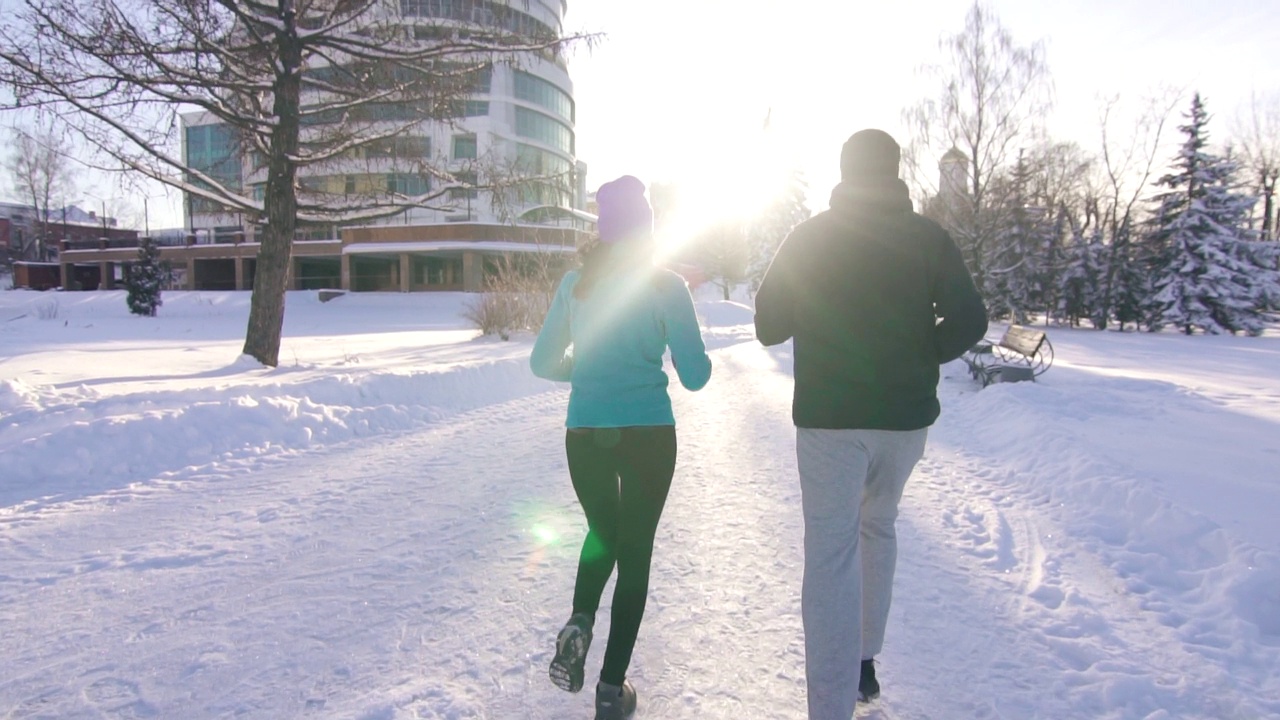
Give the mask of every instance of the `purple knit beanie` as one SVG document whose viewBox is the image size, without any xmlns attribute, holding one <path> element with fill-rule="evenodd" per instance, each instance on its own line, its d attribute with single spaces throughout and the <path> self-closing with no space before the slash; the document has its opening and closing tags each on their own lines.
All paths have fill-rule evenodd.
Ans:
<svg viewBox="0 0 1280 720">
<path fill-rule="evenodd" d="M 614 244 L 633 238 L 648 238 L 653 232 L 653 214 L 645 195 L 646 189 L 643 183 L 635 177 L 627 175 L 602 185 L 597 191 L 596 197 L 598 208 L 598 229 L 600 241 L 606 244 Z"/>
</svg>

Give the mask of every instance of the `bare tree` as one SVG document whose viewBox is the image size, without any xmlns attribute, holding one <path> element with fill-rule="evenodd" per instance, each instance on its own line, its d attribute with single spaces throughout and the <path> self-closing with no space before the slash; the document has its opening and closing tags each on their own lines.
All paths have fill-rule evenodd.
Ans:
<svg viewBox="0 0 1280 720">
<path fill-rule="evenodd" d="M 1069 257 L 1066 246 L 1072 237 L 1073 229 L 1085 213 L 1084 208 L 1089 189 L 1089 174 L 1094 161 L 1080 146 L 1072 142 L 1046 142 L 1033 147 L 1022 154 L 1027 167 L 1025 199 L 1029 206 L 1026 212 L 1034 210 L 1034 221 L 1029 224 L 1038 230 L 1039 247 L 1029 248 L 1035 255 L 1029 259 L 1036 270 L 1032 276 L 1033 299 L 1045 309 L 1045 323 L 1049 322 L 1059 305 L 1063 274 Z"/>
<path fill-rule="evenodd" d="M 1064 206 L 1079 207 L 1087 190 L 1088 178 L 1094 159 L 1075 142 L 1055 142 L 1033 146 L 1024 155 L 1031 169 L 1028 191 L 1029 199 L 1036 205 L 1051 213 Z"/>
<path fill-rule="evenodd" d="M 1275 93 L 1260 99 L 1256 93 L 1251 95 L 1248 108 L 1238 114 L 1232 123 L 1232 133 L 1242 152 L 1242 161 L 1261 200 L 1260 240 L 1280 240 L 1280 213 L 1276 206 L 1277 183 L 1280 178 L 1280 93 Z"/>
<path fill-rule="evenodd" d="M 29 232 L 17 254 L 20 259 L 46 261 L 51 255 L 49 251 L 52 240 L 49 224 L 59 221 L 53 208 L 64 206 L 74 190 L 74 178 L 72 172 L 72 162 L 64 152 L 65 138 L 49 124 L 40 129 L 13 129 L 14 138 L 7 167 L 16 191 L 34 210 Z"/>
<path fill-rule="evenodd" d="M 1121 308 L 1117 314 L 1117 305 L 1133 305 L 1136 288 L 1130 287 L 1135 275 L 1133 266 L 1138 260 L 1133 242 L 1137 232 L 1136 208 L 1148 188 L 1167 121 L 1183 97 L 1179 91 L 1164 88 L 1144 100 L 1134 120 L 1121 124 L 1129 131 L 1121 131 L 1118 138 L 1114 125 L 1120 106 L 1119 97 L 1104 99 L 1099 120 L 1101 148 L 1101 187 L 1093 198 L 1107 250 L 1098 306 L 1092 321 L 1097 329 L 1105 329 L 1114 313 L 1122 324 L 1132 318 L 1132 309 Z"/>
<path fill-rule="evenodd" d="M 941 38 L 942 62 L 925 70 L 939 84 L 938 94 L 903 112 L 910 131 L 910 140 L 905 153 L 908 172 L 917 187 L 928 187 L 937 160 L 953 149 L 963 154 L 967 162 L 962 196 L 950 200 L 947 224 L 960 245 L 980 287 L 985 283 L 986 246 L 995 230 L 996 220 L 993 216 L 1000 204 L 989 197 L 993 180 L 1001 170 L 1010 168 L 1020 148 L 1032 145 L 1042 131 L 1042 121 L 1051 106 L 1051 82 L 1042 42 L 1026 46 L 1017 45 L 989 6 L 979 1 L 970 6 L 962 32 Z"/>
<path fill-rule="evenodd" d="M 0 31 L 0 81 L 11 87 L 19 105 L 40 105 L 60 114 L 117 168 L 140 172 L 262 227 L 244 352 L 271 367 L 278 363 L 291 244 L 300 224 L 338 225 L 390 216 L 412 207 L 433 207 L 448 196 L 451 176 L 430 157 L 419 158 L 412 170 L 420 177 L 437 177 L 445 182 L 388 188 L 378 193 L 332 193 L 328 188 L 299 188 L 300 170 L 340 167 L 351 158 L 377 154 L 425 123 L 449 122 L 468 113 L 467 98 L 495 64 L 518 64 L 538 54 L 549 58 L 571 40 L 502 3 L 474 0 L 439 3 L 375 0 L 25 0 Z M 179 149 L 179 110 L 201 111 L 228 131 L 265 185 L 260 200 L 240 184 L 241 173 L 186 162 Z M 393 151 L 380 168 L 395 173 Z M 483 27 L 468 23 L 477 13 L 487 19 Z"/>
</svg>

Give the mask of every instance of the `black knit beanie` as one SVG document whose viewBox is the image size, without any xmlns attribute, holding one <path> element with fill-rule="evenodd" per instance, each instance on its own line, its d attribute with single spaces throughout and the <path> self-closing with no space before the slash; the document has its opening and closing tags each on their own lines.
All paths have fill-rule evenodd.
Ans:
<svg viewBox="0 0 1280 720">
<path fill-rule="evenodd" d="M 853 134 L 843 146 L 840 161 L 842 180 L 882 177 L 898 178 L 900 155 L 900 148 L 896 141 L 886 132 L 876 129 L 866 129 Z"/>
</svg>

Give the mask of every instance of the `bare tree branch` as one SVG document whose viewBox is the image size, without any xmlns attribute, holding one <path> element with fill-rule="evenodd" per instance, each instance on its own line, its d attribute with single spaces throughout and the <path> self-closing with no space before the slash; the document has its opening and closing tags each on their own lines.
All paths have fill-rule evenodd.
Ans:
<svg viewBox="0 0 1280 720">
<path fill-rule="evenodd" d="M 1264 240 L 1280 240 L 1280 215 L 1276 206 L 1277 185 L 1280 180 L 1280 92 L 1263 97 L 1259 97 L 1256 93 L 1251 94 L 1248 107 L 1238 112 L 1232 123 L 1231 134 L 1240 147 L 1245 164 L 1250 174 L 1250 182 L 1258 196 L 1262 199 L 1261 208 L 1255 208 L 1254 221 L 1260 220 L 1260 237 Z M 1260 213 L 1261 219 L 1255 216 Z"/>
<path fill-rule="evenodd" d="M 943 62 L 925 69 L 926 74 L 939 82 L 939 96 L 925 99 L 904 113 L 911 137 L 906 154 L 913 181 L 918 187 L 927 186 L 924 175 L 936 171 L 926 160 L 937 162 L 952 149 L 962 152 L 967 160 L 964 196 L 947 200 L 956 205 L 949 223 L 980 286 L 985 278 L 985 251 L 1002 203 L 989 201 L 992 182 L 1011 165 L 1016 148 L 1032 146 L 1043 134 L 1042 123 L 1052 102 L 1051 83 L 1042 42 L 1020 47 L 995 16 L 992 9 L 979 0 L 970 7 L 963 31 L 939 40 Z"/>
<path fill-rule="evenodd" d="M 61 130 L 46 119 L 39 123 L 40 129 L 15 128 L 11 154 L 7 161 L 7 167 L 16 190 L 31 206 L 34 212 L 28 237 L 24 238 L 18 253 L 20 259 L 40 261 L 48 261 L 53 240 L 49 227 L 53 219 L 54 207 L 65 207 L 75 186 L 71 159 L 64 153 L 65 139 Z"/>
</svg>

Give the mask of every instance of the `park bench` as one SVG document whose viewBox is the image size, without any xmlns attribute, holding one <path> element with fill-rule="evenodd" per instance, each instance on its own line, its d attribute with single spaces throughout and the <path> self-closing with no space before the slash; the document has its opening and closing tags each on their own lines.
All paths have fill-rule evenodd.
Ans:
<svg viewBox="0 0 1280 720">
<path fill-rule="evenodd" d="M 975 380 L 979 380 L 984 387 L 994 382 L 1013 382 L 1031 380 L 1045 372 L 1052 364 L 1054 355 L 1052 346 L 1043 331 L 1011 324 L 997 343 L 979 342 L 962 356 Z"/>
</svg>

